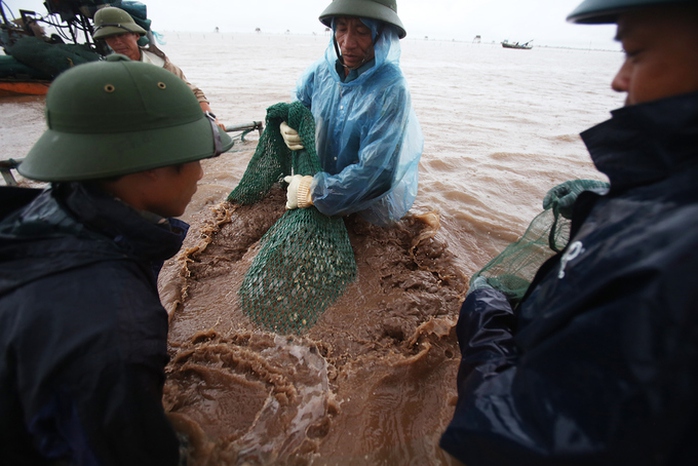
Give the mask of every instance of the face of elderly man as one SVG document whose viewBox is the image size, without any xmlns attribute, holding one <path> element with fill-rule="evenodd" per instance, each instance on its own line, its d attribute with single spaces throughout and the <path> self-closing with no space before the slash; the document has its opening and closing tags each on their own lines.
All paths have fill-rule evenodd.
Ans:
<svg viewBox="0 0 698 466">
<path fill-rule="evenodd" d="M 355 69 L 374 58 L 374 51 L 372 34 L 370 28 L 363 24 L 359 18 L 353 17 L 338 17 L 336 21 L 335 38 L 340 49 L 344 65 L 349 69 Z"/>
</svg>

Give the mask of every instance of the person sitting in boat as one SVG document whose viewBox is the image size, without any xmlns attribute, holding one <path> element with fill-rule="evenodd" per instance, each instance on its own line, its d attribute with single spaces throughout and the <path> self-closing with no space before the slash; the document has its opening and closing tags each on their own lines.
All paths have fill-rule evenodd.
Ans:
<svg viewBox="0 0 698 466">
<path fill-rule="evenodd" d="M 210 104 L 203 91 L 188 81 L 182 70 L 171 62 L 164 52 L 151 43 L 148 47 L 142 47 L 137 43 L 141 37 L 146 35 L 147 31 L 137 24 L 129 13 L 117 7 L 107 7 L 97 10 L 94 16 L 94 32 L 93 36 L 95 40 L 104 40 L 113 51 L 126 56 L 135 61 L 140 61 L 157 65 L 173 73 L 185 82 L 195 94 L 203 111 L 210 117 L 212 117 L 218 126 L 225 130 L 225 125 L 219 122 L 211 109 Z"/>
<path fill-rule="evenodd" d="M 295 97 L 311 110 L 316 123 L 316 146 L 322 170 L 313 177 L 296 175 L 288 179 L 287 208 L 315 206 L 321 213 L 330 216 L 357 213 L 370 222 L 379 225 L 387 225 L 398 220 L 408 212 L 416 197 L 418 184 L 418 166 L 423 147 L 423 136 L 412 105 L 407 83 L 399 66 L 400 40 L 407 34 L 398 16 L 396 0 L 334 0 L 319 17 L 320 21 L 334 31 L 323 58 L 315 63 L 300 77 Z M 280 129 L 286 143 L 291 150 L 302 150 L 299 134 L 283 122 Z"/>
</svg>

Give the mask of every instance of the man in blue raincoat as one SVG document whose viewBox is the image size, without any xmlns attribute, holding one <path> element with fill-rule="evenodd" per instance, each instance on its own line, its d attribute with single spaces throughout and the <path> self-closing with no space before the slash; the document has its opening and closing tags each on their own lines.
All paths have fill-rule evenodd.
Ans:
<svg viewBox="0 0 698 466">
<path fill-rule="evenodd" d="M 622 44 L 627 58 L 611 84 L 613 89 L 627 94 L 625 107 L 612 112 L 612 119 L 581 133 L 596 167 L 608 176 L 611 190 L 604 194 L 587 191 L 578 195 L 573 207 L 570 243 L 564 251 L 543 264 L 519 305 L 514 307 L 497 285 L 482 277 L 475 280 L 461 309 L 457 330 L 462 357 L 458 377 L 458 400 L 453 419 L 441 439 L 441 447 L 467 465 L 695 465 L 698 459 L 698 270 L 698 4 L 695 0 L 585 0 L 567 19 L 579 23 L 617 23 L 617 38 Z"/>
<path fill-rule="evenodd" d="M 329 216 L 359 213 L 367 220 L 377 225 L 387 225 L 402 218 L 411 207 L 417 194 L 418 166 L 423 146 L 423 136 L 412 106 L 408 86 L 399 66 L 400 40 L 407 34 L 397 14 L 395 0 L 334 0 L 320 16 L 321 22 L 332 29 L 333 35 L 323 58 L 311 66 L 299 81 L 296 97 L 311 109 L 316 125 L 316 148 L 323 169 L 313 177 L 297 175 L 288 178 L 287 208 L 303 208 L 313 205 L 322 213 Z M 282 122 L 281 132 L 290 150 L 302 150 L 298 133 Z"/>
</svg>

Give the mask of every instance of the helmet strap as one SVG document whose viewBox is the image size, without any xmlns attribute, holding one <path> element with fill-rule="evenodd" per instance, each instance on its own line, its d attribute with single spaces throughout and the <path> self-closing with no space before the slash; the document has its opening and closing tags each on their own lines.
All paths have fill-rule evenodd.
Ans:
<svg viewBox="0 0 698 466">
<path fill-rule="evenodd" d="M 217 156 L 223 153 L 223 146 L 220 134 L 217 126 L 215 122 L 215 117 L 210 112 L 206 112 L 205 115 L 206 118 L 210 123 L 213 135 L 214 145 L 214 156 Z"/>
</svg>

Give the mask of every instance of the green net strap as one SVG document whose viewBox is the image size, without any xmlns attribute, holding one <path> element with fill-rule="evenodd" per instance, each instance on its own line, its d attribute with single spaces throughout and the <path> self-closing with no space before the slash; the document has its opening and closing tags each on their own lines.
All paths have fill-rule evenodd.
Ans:
<svg viewBox="0 0 698 466">
<path fill-rule="evenodd" d="M 287 124 L 298 132 L 305 150 L 295 151 L 293 154 L 293 166 L 294 174 L 307 175 L 315 175 L 321 168 L 315 145 L 315 124 L 313 116 L 310 110 L 298 101 L 288 105 Z"/>
</svg>

